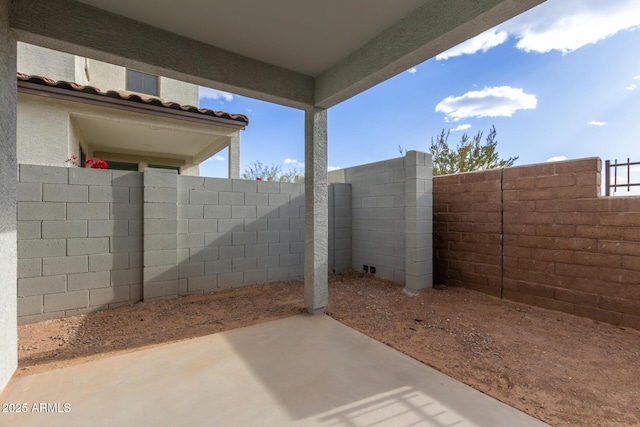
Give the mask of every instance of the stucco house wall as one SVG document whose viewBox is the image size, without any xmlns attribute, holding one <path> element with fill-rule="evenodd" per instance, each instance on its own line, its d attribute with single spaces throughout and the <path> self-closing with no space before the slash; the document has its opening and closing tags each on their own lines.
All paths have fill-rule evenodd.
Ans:
<svg viewBox="0 0 640 427">
<path fill-rule="evenodd" d="M 70 54 L 56 51 L 37 46 L 24 43 L 18 43 L 17 56 L 17 71 L 45 77 L 55 80 L 74 81 L 76 75 L 75 71 L 76 67 L 76 57 Z"/>
<path fill-rule="evenodd" d="M 160 76 L 160 97 L 166 100 L 176 102 L 182 105 L 191 105 L 198 106 L 199 97 L 198 90 L 198 86 L 186 83 L 173 79 Z"/>
<path fill-rule="evenodd" d="M 83 85 L 89 85 L 99 88 L 104 91 L 109 90 L 126 91 L 126 68 L 96 60 L 73 55 L 25 43 L 18 43 L 18 53 L 17 68 L 18 72 L 45 77 L 55 80 L 71 81 Z M 198 86 L 193 84 L 179 81 L 171 78 L 159 77 L 159 97 L 166 101 L 176 102 L 182 105 L 198 105 Z"/>
<path fill-rule="evenodd" d="M 89 85 L 97 87 L 103 90 L 125 90 L 126 86 L 126 68 L 88 58 L 77 56 L 75 58 L 75 82 L 84 85 Z"/>
<path fill-rule="evenodd" d="M 64 166 L 66 159 L 72 154 L 80 154 L 76 142 L 75 147 L 70 147 L 72 139 L 70 133 L 71 125 L 69 121 L 69 113 L 59 101 L 28 95 L 18 94 L 17 114 L 19 118 L 17 125 L 17 155 L 18 163 L 27 163 L 37 165 L 53 165 Z"/>
</svg>

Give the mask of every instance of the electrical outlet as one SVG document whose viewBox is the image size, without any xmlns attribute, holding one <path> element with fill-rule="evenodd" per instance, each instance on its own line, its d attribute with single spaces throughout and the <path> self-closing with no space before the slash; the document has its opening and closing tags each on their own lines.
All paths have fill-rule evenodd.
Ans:
<svg viewBox="0 0 640 427">
<path fill-rule="evenodd" d="M 376 272 L 376 267 L 372 266 L 369 267 L 369 271 L 371 274 L 375 274 Z"/>
<path fill-rule="evenodd" d="M 363 265 L 363 271 L 366 273 L 370 272 L 369 271 L 369 266 L 367 265 Z"/>
</svg>

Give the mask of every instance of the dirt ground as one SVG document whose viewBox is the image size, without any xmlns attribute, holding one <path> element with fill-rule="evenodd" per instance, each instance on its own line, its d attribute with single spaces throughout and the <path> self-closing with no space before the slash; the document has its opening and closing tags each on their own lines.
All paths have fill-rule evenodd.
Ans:
<svg viewBox="0 0 640 427">
<path fill-rule="evenodd" d="M 356 273 L 330 276 L 328 314 L 337 320 L 487 394 L 554 426 L 623 426 L 640 425 L 640 332 L 494 298 L 474 291 L 458 288 L 429 289 L 416 297 L 405 296 L 399 284 Z M 174 341 L 200 336 L 290 316 L 304 312 L 302 282 L 290 282 L 255 286 L 213 294 L 125 306 L 113 310 L 23 326 L 19 326 L 19 369 L 15 376 L 24 376 Z"/>
</svg>

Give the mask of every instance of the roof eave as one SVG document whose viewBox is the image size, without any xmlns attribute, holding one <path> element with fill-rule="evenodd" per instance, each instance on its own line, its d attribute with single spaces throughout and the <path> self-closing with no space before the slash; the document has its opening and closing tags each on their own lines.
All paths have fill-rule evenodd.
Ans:
<svg viewBox="0 0 640 427">
<path fill-rule="evenodd" d="M 174 109 L 120 99 L 107 96 L 75 91 L 19 80 L 17 86 L 20 93 L 29 94 L 46 97 L 116 109 L 193 122 L 209 125 L 214 125 L 241 130 L 246 128 L 247 123 L 240 121 L 211 116 Z"/>
</svg>

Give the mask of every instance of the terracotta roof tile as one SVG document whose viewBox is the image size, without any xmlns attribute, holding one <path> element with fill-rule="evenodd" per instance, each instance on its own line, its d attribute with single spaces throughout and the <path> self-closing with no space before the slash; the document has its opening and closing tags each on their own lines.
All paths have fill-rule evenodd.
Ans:
<svg viewBox="0 0 640 427">
<path fill-rule="evenodd" d="M 247 125 L 249 121 L 247 116 L 240 114 L 232 114 L 221 111 L 216 111 L 204 108 L 200 108 L 189 105 L 181 105 L 175 102 L 164 102 L 160 99 L 152 96 L 146 97 L 135 94 L 111 90 L 104 92 L 97 88 L 92 86 L 84 86 L 74 82 L 62 81 L 55 81 L 46 77 L 17 73 L 17 79 L 19 81 L 73 91 L 96 95 L 159 107 L 209 116 L 241 122 Z"/>
</svg>

